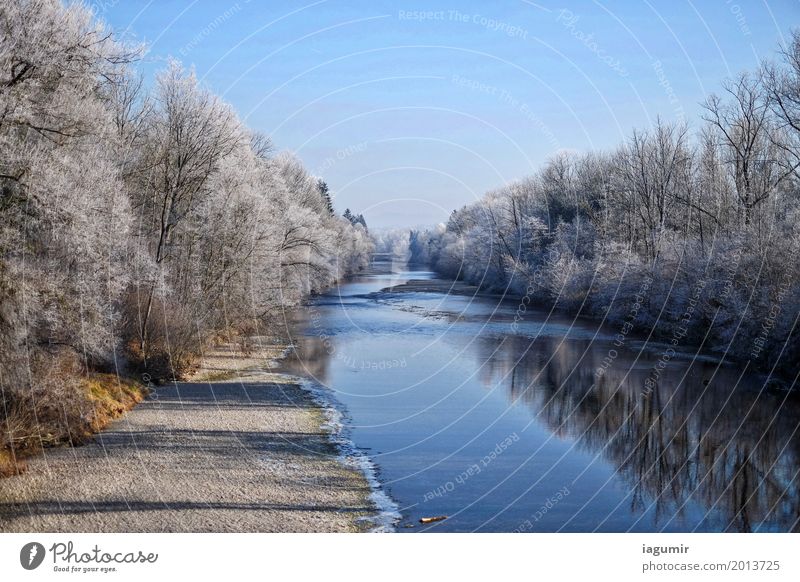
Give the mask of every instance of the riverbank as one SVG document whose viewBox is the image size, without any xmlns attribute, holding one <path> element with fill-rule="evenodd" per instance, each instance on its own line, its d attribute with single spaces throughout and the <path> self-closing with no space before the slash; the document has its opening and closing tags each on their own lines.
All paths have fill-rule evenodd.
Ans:
<svg viewBox="0 0 800 582">
<path fill-rule="evenodd" d="M 50 379 L 45 385 L 40 385 L 20 397 L 3 400 L 3 416 L 0 420 L 0 478 L 22 474 L 27 470 L 29 460 L 44 449 L 66 445 L 76 446 L 86 443 L 97 433 L 138 404 L 149 394 L 149 390 L 139 382 L 130 378 L 105 373 L 76 374 L 68 368 L 55 371 L 54 375 L 61 374 L 59 380 Z"/>
<path fill-rule="evenodd" d="M 291 377 L 270 372 L 272 362 L 285 352 L 286 346 L 259 345 L 246 355 L 233 346 L 224 346 L 205 355 L 191 380 L 153 388 L 153 393 L 129 413 L 111 424 L 86 446 L 48 449 L 30 460 L 27 473 L 3 479 L 0 495 L 0 531 L 169 532 L 354 532 L 372 529 L 375 512 L 370 484 L 358 467 L 347 464 L 328 429 L 326 412 L 311 392 Z"/>
<path fill-rule="evenodd" d="M 684 336 L 682 349 L 687 353 L 708 358 L 714 361 L 725 361 L 730 364 L 749 365 L 752 372 L 764 375 L 765 386 L 772 390 L 798 392 L 796 367 L 786 369 L 757 364 L 722 346 L 714 349 L 699 345 L 697 341 L 690 341 Z M 523 296 L 513 293 L 497 293 L 483 290 L 478 286 L 461 281 L 437 277 L 430 279 L 412 279 L 402 284 L 391 286 L 381 291 L 393 294 L 418 293 L 437 293 L 470 297 L 480 297 L 513 302 L 522 304 Z M 529 309 L 539 310 L 543 312 L 551 311 L 556 314 L 588 323 L 601 324 L 616 333 L 625 324 L 610 320 L 599 315 L 582 313 L 576 315 L 575 310 L 556 305 L 529 301 L 524 304 L 526 313 Z M 637 333 L 629 333 L 629 339 L 647 343 L 654 349 L 666 349 L 670 347 L 669 342 L 674 336 L 674 330 L 668 326 L 662 329 L 658 326 L 651 330 L 641 330 Z M 524 319 L 524 315 L 520 313 L 520 319 Z"/>
</svg>

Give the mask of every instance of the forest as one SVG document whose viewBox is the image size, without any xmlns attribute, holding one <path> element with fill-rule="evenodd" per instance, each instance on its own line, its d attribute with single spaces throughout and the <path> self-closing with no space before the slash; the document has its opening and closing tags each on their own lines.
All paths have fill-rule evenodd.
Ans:
<svg viewBox="0 0 800 582">
<path fill-rule="evenodd" d="M 57 0 L 20 0 L 0 5 L 0 250 L 0 471 L 26 452 L 53 443 L 78 440 L 143 395 L 137 383 L 125 378 L 152 380 L 181 378 L 206 346 L 218 339 L 266 334 L 283 310 L 367 264 L 372 246 L 363 218 L 336 216 L 326 182 L 308 172 L 294 155 L 277 152 L 269 138 L 245 127 L 231 106 L 215 95 L 177 61 L 171 62 L 153 79 L 146 79 L 135 69 L 145 50 L 120 41 L 81 3 L 63 4 Z"/>
<path fill-rule="evenodd" d="M 637 335 L 668 340 L 675 349 L 699 347 L 793 380 L 800 361 L 800 334 L 796 328 L 800 307 L 800 66 L 800 33 L 795 32 L 786 48 L 756 71 L 746 72 L 724 82 L 719 93 L 706 97 L 697 127 L 656 119 L 648 129 L 634 131 L 614 150 L 586 153 L 558 152 L 534 174 L 486 193 L 479 201 L 452 212 L 448 222 L 432 229 L 412 231 L 409 241 L 412 261 L 427 264 L 445 276 L 464 280 L 491 291 L 521 298 L 520 313 L 534 305 L 602 319 L 620 332 L 623 339 Z"/>
</svg>

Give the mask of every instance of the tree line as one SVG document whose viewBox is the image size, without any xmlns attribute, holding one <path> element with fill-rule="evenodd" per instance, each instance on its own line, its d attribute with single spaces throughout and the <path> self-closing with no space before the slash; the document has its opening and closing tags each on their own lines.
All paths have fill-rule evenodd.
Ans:
<svg viewBox="0 0 800 582">
<path fill-rule="evenodd" d="M 120 41 L 80 3 L 63 4 L 57 0 L 20 0 L 0 5 L 0 286 L 0 419 L 7 433 L 10 413 L 21 402 L 45 398 L 51 392 L 69 400 L 68 379 L 94 371 L 136 370 L 156 378 L 181 377 L 206 345 L 223 335 L 254 335 L 286 308 L 367 264 L 371 243 L 364 223 L 335 215 L 326 183 L 310 174 L 292 154 L 277 153 L 268 137 L 245 127 L 232 108 L 200 83 L 193 73 L 174 60 L 149 84 L 134 68 L 143 50 Z"/>
<path fill-rule="evenodd" d="M 533 175 L 485 194 L 481 200 L 453 212 L 446 224 L 430 230 L 412 232 L 409 241 L 412 261 L 425 262 L 441 273 L 531 302 L 600 318 L 617 326 L 627 323 L 639 333 L 677 339 L 675 345 L 699 345 L 770 369 L 776 363 L 794 373 L 800 358 L 800 334 L 795 326 L 800 310 L 800 82 L 800 33 L 796 32 L 777 58 L 723 83 L 721 93 L 706 98 L 698 130 L 658 119 L 647 130 L 635 130 L 614 150 L 585 153 L 558 153 Z"/>
</svg>

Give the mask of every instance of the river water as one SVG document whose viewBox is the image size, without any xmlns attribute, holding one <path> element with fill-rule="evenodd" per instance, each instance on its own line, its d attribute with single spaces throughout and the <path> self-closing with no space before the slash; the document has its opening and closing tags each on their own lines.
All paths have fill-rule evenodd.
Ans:
<svg viewBox="0 0 800 582">
<path fill-rule="evenodd" d="M 397 524 L 398 531 L 652 532 L 669 531 L 800 531 L 800 403 L 795 395 L 765 390 L 763 378 L 690 351 L 664 359 L 665 345 L 645 341 L 628 332 L 622 347 L 613 343 L 619 328 L 529 309 L 520 318 L 518 301 L 434 291 L 389 292 L 384 289 L 409 281 L 433 279 L 433 273 L 405 270 L 359 276 L 315 299 L 290 331 L 296 349 L 285 367 L 321 385 L 345 409 L 347 436 L 376 464 L 383 488 L 396 502 L 403 517 Z M 660 362 L 666 362 L 654 386 L 648 382 Z M 443 515 L 446 519 L 423 526 L 418 519 Z"/>
</svg>

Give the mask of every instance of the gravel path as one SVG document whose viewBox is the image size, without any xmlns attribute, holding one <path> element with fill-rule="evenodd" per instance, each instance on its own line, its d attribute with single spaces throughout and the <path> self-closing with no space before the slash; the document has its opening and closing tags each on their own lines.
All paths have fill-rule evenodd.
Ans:
<svg viewBox="0 0 800 582">
<path fill-rule="evenodd" d="M 360 531 L 371 525 L 364 518 L 374 514 L 368 484 L 360 472 L 337 461 L 336 450 L 321 427 L 323 414 L 305 390 L 284 377 L 262 373 L 236 380 L 185 383 L 157 388 L 155 394 L 100 434 L 94 442 L 82 447 L 51 449 L 30 461 L 27 474 L 0 480 L 0 531 L 48 532 L 229 532 Z"/>
</svg>

